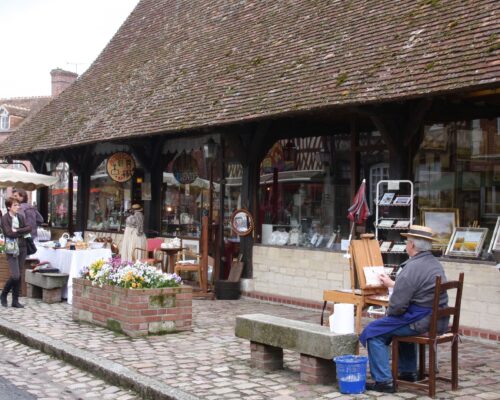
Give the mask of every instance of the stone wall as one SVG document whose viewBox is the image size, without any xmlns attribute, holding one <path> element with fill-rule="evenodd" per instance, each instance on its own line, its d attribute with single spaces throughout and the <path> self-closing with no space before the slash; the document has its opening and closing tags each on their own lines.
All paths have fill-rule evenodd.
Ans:
<svg viewBox="0 0 500 400">
<path fill-rule="evenodd" d="M 322 303 L 323 290 L 333 289 L 350 288 L 349 261 L 342 252 L 325 251 L 303 248 L 284 248 L 260 245 L 253 245 L 253 279 L 244 281 L 243 291 L 256 297 L 295 303 L 301 305 L 311 303 Z M 500 272 L 493 263 L 461 260 L 456 261 L 441 259 L 449 280 L 457 279 L 460 271 L 465 272 L 465 279 L 462 305 L 461 326 L 500 333 Z"/>
<path fill-rule="evenodd" d="M 159 334 L 190 330 L 192 325 L 192 289 L 189 285 L 176 288 L 148 289 L 128 289 L 111 286 L 93 286 L 91 281 L 82 279 L 73 279 L 73 296 L 72 315 L 74 320 L 92 323 L 133 337 L 151 334 Z"/>
</svg>

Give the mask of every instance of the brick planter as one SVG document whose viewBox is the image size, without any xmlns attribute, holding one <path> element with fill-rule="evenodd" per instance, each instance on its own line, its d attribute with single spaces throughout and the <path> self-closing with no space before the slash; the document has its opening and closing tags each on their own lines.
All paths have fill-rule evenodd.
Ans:
<svg viewBox="0 0 500 400">
<path fill-rule="evenodd" d="M 192 314 L 192 289 L 189 285 L 176 288 L 148 289 L 127 289 L 111 286 L 93 286 L 89 280 L 74 278 L 73 283 L 73 301 L 72 310 L 73 320 L 89 322 L 115 331 L 124 333 L 132 337 L 142 336 L 150 334 L 160 334 L 191 330 Z"/>
</svg>

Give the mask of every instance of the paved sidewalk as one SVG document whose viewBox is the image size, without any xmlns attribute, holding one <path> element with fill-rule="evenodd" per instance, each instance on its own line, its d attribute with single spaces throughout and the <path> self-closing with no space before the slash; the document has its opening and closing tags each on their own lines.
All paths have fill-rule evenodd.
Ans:
<svg viewBox="0 0 500 400">
<path fill-rule="evenodd" d="M 355 397 L 340 394 L 336 386 L 312 385 L 299 382 L 299 355 L 285 350 L 285 370 L 267 373 L 251 368 L 249 364 L 249 343 L 234 336 L 235 315 L 260 312 L 315 323 L 319 321 L 319 311 L 265 303 L 248 299 L 233 301 L 213 301 L 195 300 L 193 306 L 193 332 L 133 339 L 91 325 L 75 323 L 71 318 L 71 306 L 64 303 L 49 305 L 33 299 L 24 299 L 26 309 L 0 308 L 0 332 L 88 370 L 114 384 L 134 389 L 143 396 L 153 398 L 196 399 L 242 399 L 250 400 L 267 399 L 346 399 Z M 496 343 L 481 343 L 465 339 L 460 345 L 460 390 L 456 392 L 449 391 L 449 385 L 438 386 L 438 398 L 477 399 L 500 399 L 500 345 Z M 402 399 L 424 399 L 423 393 L 400 392 L 394 395 L 383 395 L 372 391 L 355 398 Z M 449 371 L 449 347 L 444 345 L 439 357 L 441 371 Z"/>
</svg>

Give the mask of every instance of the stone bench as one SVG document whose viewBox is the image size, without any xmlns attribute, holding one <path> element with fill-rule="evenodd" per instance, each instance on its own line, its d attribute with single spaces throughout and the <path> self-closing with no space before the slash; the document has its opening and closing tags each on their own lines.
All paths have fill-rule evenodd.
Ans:
<svg viewBox="0 0 500 400">
<path fill-rule="evenodd" d="M 45 273 L 33 272 L 30 270 L 25 270 L 25 279 L 27 287 L 27 297 L 32 298 L 41 298 L 43 302 L 51 304 L 62 301 L 62 287 L 67 284 L 69 275 L 64 273 Z"/>
<path fill-rule="evenodd" d="M 354 334 L 338 334 L 330 332 L 329 328 L 324 326 L 262 314 L 249 314 L 236 317 L 235 336 L 250 340 L 251 344 L 251 366 L 270 371 L 283 368 L 283 349 L 293 350 L 300 353 L 300 381 L 316 384 L 327 384 L 336 382 L 336 369 L 332 357 L 348 354 L 356 354 L 358 343 L 358 337 Z"/>
</svg>

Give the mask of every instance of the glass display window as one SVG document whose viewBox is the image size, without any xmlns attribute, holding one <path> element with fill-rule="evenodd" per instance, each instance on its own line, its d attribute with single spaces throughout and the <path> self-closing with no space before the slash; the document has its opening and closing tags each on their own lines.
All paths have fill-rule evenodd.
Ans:
<svg viewBox="0 0 500 400">
<path fill-rule="evenodd" d="M 114 231 L 123 231 L 125 227 L 125 219 L 133 201 L 133 190 L 139 186 L 132 183 L 136 178 L 135 174 L 128 182 L 117 182 L 111 179 L 106 171 L 106 164 L 107 160 L 104 160 L 97 168 L 91 176 L 90 183 L 90 189 L 88 211 L 87 229 L 93 230 Z M 136 193 L 135 202 L 140 201 L 140 193 Z"/>
<path fill-rule="evenodd" d="M 179 167 L 179 163 L 176 164 L 175 159 L 167 165 L 163 174 L 162 197 L 162 214 L 161 233 L 165 236 L 176 236 L 190 238 L 199 238 L 201 233 L 201 221 L 202 215 L 207 214 L 210 207 L 210 196 L 212 200 L 212 217 L 215 222 L 219 215 L 219 188 L 218 177 L 213 173 L 212 178 L 212 192 L 210 192 L 210 174 L 200 148 L 187 153 L 183 151 L 184 162 L 189 168 L 189 183 L 181 183 L 182 179 L 188 175 L 184 171 L 174 169 Z M 190 158 L 188 163 L 186 157 Z"/>
<path fill-rule="evenodd" d="M 273 145 L 261 165 L 259 211 L 257 228 L 261 234 L 261 240 L 263 244 L 293 245 L 297 246 L 334 249 L 339 248 L 341 239 L 348 237 L 351 228 L 346 213 L 352 202 L 351 185 L 353 178 L 358 185 L 365 176 L 370 188 L 387 175 L 388 152 L 379 131 L 367 129 L 359 132 L 359 146 L 371 151 L 360 151 L 359 176 L 353 177 L 351 169 L 351 133 L 338 133 L 327 136 L 318 136 L 280 140 Z M 293 153 L 294 160 L 284 159 Z M 295 166 L 292 171 L 286 167 L 291 165 Z M 295 151 L 285 151 L 291 148 Z"/>
<path fill-rule="evenodd" d="M 424 127 L 422 141 L 413 158 L 413 170 L 417 207 L 444 208 L 458 208 L 460 217 L 459 226 L 478 226 L 490 228 L 491 233 L 500 210 L 500 137 L 499 118 L 492 119 L 477 119 L 433 124 Z"/>
<path fill-rule="evenodd" d="M 57 183 L 49 188 L 49 216 L 48 221 L 53 227 L 62 228 L 68 228 L 70 215 L 70 207 L 72 208 L 73 221 L 75 223 L 77 202 L 76 196 L 73 196 L 73 204 L 70 206 L 69 201 L 69 191 L 71 174 L 67 163 L 58 163 L 51 175 L 58 177 Z M 73 175 L 72 183 L 75 194 L 78 186 L 78 178 Z"/>
</svg>

